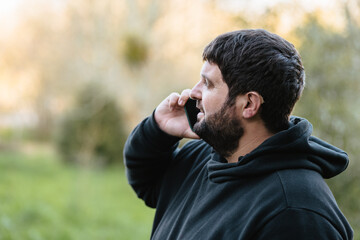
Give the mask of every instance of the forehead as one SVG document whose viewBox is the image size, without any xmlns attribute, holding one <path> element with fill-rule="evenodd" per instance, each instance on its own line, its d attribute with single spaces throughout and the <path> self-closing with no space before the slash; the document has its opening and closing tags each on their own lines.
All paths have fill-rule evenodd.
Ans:
<svg viewBox="0 0 360 240">
<path fill-rule="evenodd" d="M 217 64 L 208 62 L 209 61 L 205 61 L 202 67 L 200 74 L 202 77 L 207 78 L 210 80 L 215 81 L 222 81 L 222 75 L 220 70 Z"/>
</svg>

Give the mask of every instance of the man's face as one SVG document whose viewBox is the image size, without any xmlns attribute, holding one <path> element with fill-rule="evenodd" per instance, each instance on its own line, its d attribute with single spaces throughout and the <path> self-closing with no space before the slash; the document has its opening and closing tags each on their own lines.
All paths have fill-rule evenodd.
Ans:
<svg viewBox="0 0 360 240">
<path fill-rule="evenodd" d="M 236 150 L 240 138 L 243 134 L 243 129 L 240 120 L 236 114 L 235 106 L 229 106 L 226 100 L 228 95 L 229 90 L 227 84 L 223 81 L 221 72 L 217 65 L 205 62 L 201 71 L 201 79 L 197 85 L 195 85 L 191 92 L 190 97 L 197 100 L 197 107 L 202 111 L 198 115 L 198 121 L 194 126 L 194 131 L 224 157 L 228 157 Z"/>
<path fill-rule="evenodd" d="M 200 81 L 195 85 L 191 91 L 190 97 L 197 100 L 197 106 L 201 112 L 198 116 L 198 121 L 201 122 L 209 116 L 219 111 L 224 104 L 227 98 L 229 90 L 227 84 L 223 81 L 221 72 L 217 65 L 210 63 L 206 61 L 203 65 L 200 75 Z"/>
</svg>

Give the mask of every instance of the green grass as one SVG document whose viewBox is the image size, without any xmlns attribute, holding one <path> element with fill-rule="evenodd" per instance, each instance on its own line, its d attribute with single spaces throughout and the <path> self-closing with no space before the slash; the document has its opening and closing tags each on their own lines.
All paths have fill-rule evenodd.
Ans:
<svg viewBox="0 0 360 240">
<path fill-rule="evenodd" d="M 70 239 L 83 240 L 100 239 L 108 240 L 120 239 L 129 240 L 149 239 L 150 235 L 154 210 L 146 207 L 142 201 L 137 198 L 135 194 L 127 183 L 123 167 L 118 166 L 108 169 L 84 169 L 63 165 L 51 151 L 30 151 L 26 152 L 0 152 L 0 240 L 7 240 L 48 240 L 57 239 L 65 240 Z"/>
<path fill-rule="evenodd" d="M 127 183 L 123 167 L 119 166 L 108 169 L 85 169 L 68 166 L 61 163 L 52 150 L 35 148 L 35 150 L 18 152 L 0 152 L 0 240 L 133 240 L 149 239 L 150 235 L 154 210 L 146 207 L 142 201 L 137 198 L 135 194 Z M 360 240 L 359 231 L 359 216 L 357 210 L 352 214 L 348 211 L 346 211 L 355 233 L 354 240 Z M 351 209 L 351 204 L 339 197 L 340 204 L 343 210 Z"/>
</svg>

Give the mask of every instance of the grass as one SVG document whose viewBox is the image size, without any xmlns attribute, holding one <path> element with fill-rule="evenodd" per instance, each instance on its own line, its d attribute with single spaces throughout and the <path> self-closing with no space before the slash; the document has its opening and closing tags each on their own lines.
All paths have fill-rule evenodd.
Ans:
<svg viewBox="0 0 360 240">
<path fill-rule="evenodd" d="M 58 240 L 64 240 L 119 239 L 129 240 L 149 239 L 150 235 L 154 210 L 148 208 L 138 198 L 127 183 L 123 167 L 119 166 L 108 169 L 84 169 L 63 165 L 52 151 L 45 150 L 33 150 L 22 152 L 0 152 L 0 240 L 7 240 Z"/>
<path fill-rule="evenodd" d="M 133 240 L 149 239 L 152 225 L 154 210 L 146 207 L 142 201 L 137 198 L 135 194 L 127 183 L 123 167 L 119 166 L 106 169 L 87 169 L 68 166 L 61 163 L 55 153 L 47 148 L 41 150 L 37 147 L 15 152 L 0 152 L 0 240 Z M 347 212 L 355 234 L 353 239 L 360 240 L 359 230 L 360 231 L 358 210 L 351 214 Z M 350 210 L 350 204 L 339 196 L 340 204 L 343 210 Z M 358 196 L 358 190 L 354 195 Z"/>
</svg>

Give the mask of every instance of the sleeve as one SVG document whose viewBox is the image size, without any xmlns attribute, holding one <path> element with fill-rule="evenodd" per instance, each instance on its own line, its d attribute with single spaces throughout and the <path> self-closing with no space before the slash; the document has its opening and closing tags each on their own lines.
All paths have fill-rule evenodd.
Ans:
<svg viewBox="0 0 360 240">
<path fill-rule="evenodd" d="M 329 220 L 322 216 L 314 212 L 308 210 L 302 209 L 289 208 L 280 213 L 264 226 L 254 239 L 261 240 L 269 239 L 280 240 L 286 240 L 290 239 L 295 240 L 301 240 L 305 239 L 310 240 L 338 240 L 353 239 L 344 232 L 339 231 Z"/>
<path fill-rule="evenodd" d="M 161 130 L 158 126 L 154 118 L 154 114 L 144 120 L 135 128 L 126 141 L 124 148 L 124 160 L 128 181 L 136 193 L 139 198 L 143 199 L 146 205 L 154 208 L 156 205 L 161 179 L 165 172 L 168 165 L 176 154 L 178 143 L 180 138 L 169 135 Z"/>
</svg>

